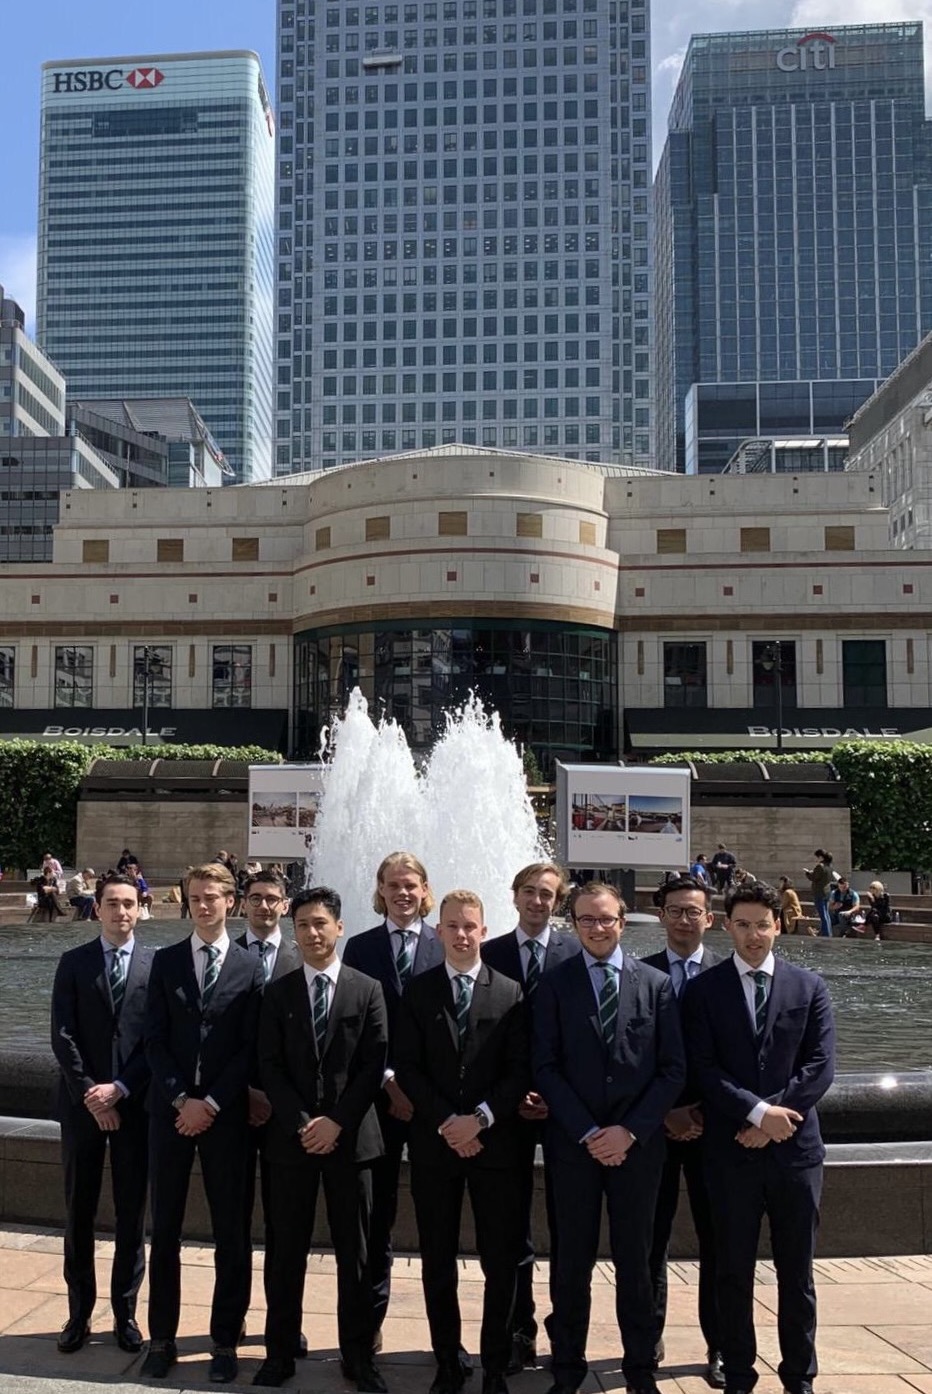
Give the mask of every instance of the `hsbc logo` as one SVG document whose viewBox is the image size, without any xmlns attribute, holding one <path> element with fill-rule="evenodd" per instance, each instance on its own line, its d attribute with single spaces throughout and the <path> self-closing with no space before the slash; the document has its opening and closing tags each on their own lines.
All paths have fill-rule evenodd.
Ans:
<svg viewBox="0 0 932 1394">
<path fill-rule="evenodd" d="M 123 69 L 98 70 L 84 70 L 68 69 L 53 73 L 53 92 L 70 94 L 120 90 L 125 84 L 137 90 L 152 89 L 159 86 L 165 79 L 165 75 L 158 67 L 136 67 L 125 75 Z"/>
<path fill-rule="evenodd" d="M 835 40 L 830 34 L 823 32 L 813 32 L 805 35 L 793 44 L 778 51 L 776 55 L 776 65 L 782 72 L 789 73 L 809 71 L 826 71 L 835 69 Z"/>
</svg>

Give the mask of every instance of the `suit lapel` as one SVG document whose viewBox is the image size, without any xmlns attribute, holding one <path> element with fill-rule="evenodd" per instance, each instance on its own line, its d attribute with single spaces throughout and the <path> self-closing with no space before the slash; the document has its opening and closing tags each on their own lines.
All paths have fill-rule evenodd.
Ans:
<svg viewBox="0 0 932 1394">
<path fill-rule="evenodd" d="M 764 1029 L 761 1043 L 768 1041 L 772 1033 L 774 1023 L 783 1004 L 783 993 L 785 981 L 785 975 L 780 960 L 774 958 L 774 972 L 771 979 L 770 990 L 767 1003 Z"/>
<path fill-rule="evenodd" d="M 397 996 L 401 997 L 402 987 L 397 968 L 391 934 L 387 921 L 381 928 L 381 933 L 377 936 L 379 955 L 381 962 L 380 969 L 373 974 L 381 982 L 389 982 Z M 415 956 L 415 964 L 421 947 L 419 938 Z"/>
<path fill-rule="evenodd" d="M 635 1015 L 637 1003 L 638 975 L 636 960 L 629 954 L 624 954 L 622 970 L 619 977 L 619 991 L 614 1042 L 616 1046 L 620 1035 Z"/>
<path fill-rule="evenodd" d="M 464 1059 L 472 1061 L 484 1043 L 486 1025 L 494 1015 L 491 1005 L 491 976 L 488 967 L 483 962 L 473 987 L 464 1054 Z M 454 1010 L 453 1024 L 457 1039 L 457 1050 L 459 1046 Z"/>
<path fill-rule="evenodd" d="M 432 926 L 422 922 L 422 928 L 418 940 L 412 971 L 412 975 L 418 975 L 440 964 L 444 958 L 442 948 Z"/>
<path fill-rule="evenodd" d="M 441 1001 L 441 1009 L 446 1021 L 454 1053 L 458 1059 L 460 1052 L 460 1046 L 455 1003 L 455 987 L 447 972 L 445 965 L 442 965 L 439 973 Z"/>
<path fill-rule="evenodd" d="M 507 957 L 511 961 L 503 969 L 504 974 L 523 985 L 525 981 L 524 964 L 522 960 L 521 951 L 516 931 L 512 931 L 506 946 Z M 549 954 L 549 947 L 547 953 Z"/>
<path fill-rule="evenodd" d="M 110 986 L 106 955 L 99 939 L 88 944 L 88 970 L 95 988 L 99 993 L 109 1012 L 113 1013 L 113 1004 Z"/>
<path fill-rule="evenodd" d="M 341 970 L 337 977 L 328 1014 L 327 1023 L 323 1044 L 319 1054 L 322 1061 L 332 1042 L 338 1020 L 340 1016 L 349 1006 L 353 991 L 345 972 Z"/>
</svg>

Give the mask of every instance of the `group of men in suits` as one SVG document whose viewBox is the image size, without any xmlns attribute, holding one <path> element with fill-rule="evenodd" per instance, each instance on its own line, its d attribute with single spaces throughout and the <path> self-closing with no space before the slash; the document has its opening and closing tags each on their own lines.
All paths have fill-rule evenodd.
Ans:
<svg viewBox="0 0 932 1394">
<path fill-rule="evenodd" d="M 53 996 L 53 1040 L 62 1070 L 62 1132 L 69 1217 L 64 1256 L 70 1316 L 58 1346 L 70 1352 L 85 1343 L 93 1300 L 93 1227 L 106 1142 L 110 1141 L 118 1228 L 111 1295 L 117 1340 L 128 1351 L 142 1347 L 134 1307 L 143 1272 L 142 1224 L 147 1146 L 151 1181 L 150 1346 L 142 1374 L 163 1379 L 177 1358 L 182 1219 L 193 1158 L 200 1157 L 215 1241 L 211 1379 L 232 1381 L 249 1297 L 251 1213 L 258 1151 L 265 1231 L 266 1357 L 252 1382 L 278 1388 L 308 1348 L 302 1332 L 302 1296 L 318 1191 L 323 1190 L 338 1272 L 338 1332 L 343 1371 L 363 1394 L 385 1394 L 376 1359 L 389 1298 L 401 1155 L 407 1146 L 431 1342 L 438 1365 L 430 1394 L 458 1394 L 473 1369 L 462 1339 L 456 1277 L 463 1199 L 468 1190 L 485 1284 L 480 1346 L 483 1394 L 507 1394 L 506 1375 L 537 1363 L 531 1225 L 536 1149 L 542 1143 L 550 1254 L 551 1394 L 575 1394 L 585 1377 L 591 1282 L 605 1201 L 627 1391 L 651 1394 L 663 1353 L 667 1248 L 683 1176 L 701 1248 L 699 1309 L 710 1386 L 745 1394 L 754 1386 L 753 1274 L 761 1217 L 769 1214 L 779 1289 L 780 1376 L 788 1394 L 809 1394 L 815 1374 L 813 1256 L 823 1153 L 814 1106 L 832 1080 L 832 1013 L 821 978 L 772 955 L 780 905 L 774 891 L 758 884 L 730 890 L 725 905 L 735 955 L 719 962 L 701 942 L 712 921 L 709 888 L 688 875 L 666 882 L 657 895 L 666 948 L 646 961 L 621 951 L 626 908 L 614 887 L 596 882 L 574 888 L 566 905 L 572 936 L 551 925 L 568 887 L 559 866 L 537 862 L 514 877 L 517 928 L 489 941 L 481 899 L 471 891 L 448 892 L 433 927 L 427 871 L 414 855 L 399 851 L 378 867 L 374 904 L 383 921 L 337 948 L 343 933 L 339 895 L 324 886 L 300 893 L 291 904 L 296 945 L 282 941 L 279 922 L 288 902 L 273 873 L 257 873 L 246 886 L 247 933 L 234 943 L 225 929 L 236 888 L 222 866 L 196 867 L 188 886 L 195 933 L 153 957 L 132 940 L 139 904 L 125 877 L 108 878 L 100 892 L 101 937 L 62 956 Z"/>
</svg>

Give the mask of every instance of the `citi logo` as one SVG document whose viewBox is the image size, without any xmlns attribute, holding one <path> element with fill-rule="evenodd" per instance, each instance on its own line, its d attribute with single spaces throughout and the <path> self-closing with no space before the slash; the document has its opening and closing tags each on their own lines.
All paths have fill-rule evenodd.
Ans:
<svg viewBox="0 0 932 1394">
<path fill-rule="evenodd" d="M 834 46 L 836 41 L 830 34 L 823 32 L 813 32 L 803 36 L 794 44 L 781 49 L 776 55 L 776 66 L 785 73 L 811 71 L 826 71 L 835 69 L 835 55 Z"/>
<path fill-rule="evenodd" d="M 53 92 L 71 94 L 119 90 L 126 84 L 137 90 L 157 88 L 165 79 L 165 75 L 158 67 L 136 67 L 125 75 L 122 69 L 98 70 L 85 70 L 67 69 L 53 73 Z"/>
</svg>

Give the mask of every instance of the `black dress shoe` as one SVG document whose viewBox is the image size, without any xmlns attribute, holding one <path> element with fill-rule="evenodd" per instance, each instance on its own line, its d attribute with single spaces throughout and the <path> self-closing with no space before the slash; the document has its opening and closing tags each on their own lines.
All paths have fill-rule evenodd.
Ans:
<svg viewBox="0 0 932 1394">
<path fill-rule="evenodd" d="M 725 1390 L 726 1384 L 721 1353 L 717 1351 L 708 1351 L 708 1362 L 705 1374 L 705 1378 L 710 1387 L 721 1390 Z"/>
<path fill-rule="evenodd" d="M 473 1375 L 474 1371 L 473 1359 L 464 1347 L 460 1346 L 458 1350 L 458 1357 L 460 1366 L 464 1377 L 469 1378 Z"/>
<path fill-rule="evenodd" d="M 258 1368 L 252 1380 L 253 1386 L 270 1387 L 276 1388 L 295 1375 L 295 1364 L 293 1360 L 267 1358 Z"/>
<path fill-rule="evenodd" d="M 536 1344 L 534 1340 L 520 1332 L 515 1332 L 512 1337 L 510 1359 L 505 1371 L 506 1375 L 515 1375 L 521 1372 L 526 1367 L 535 1368 L 537 1364 L 537 1353 Z"/>
<path fill-rule="evenodd" d="M 370 1358 L 357 1364 L 353 1376 L 359 1394 L 387 1394 L 387 1386 L 383 1377 Z"/>
<path fill-rule="evenodd" d="M 143 1342 L 142 1334 L 137 1324 L 133 1318 L 128 1318 L 127 1320 L 114 1326 L 114 1335 L 119 1348 L 127 1353 L 138 1354 L 142 1348 Z"/>
<path fill-rule="evenodd" d="M 547 1394 L 577 1394 L 577 1387 L 569 1386 L 559 1382 L 556 1382 L 548 1389 Z"/>
<path fill-rule="evenodd" d="M 430 1394 L 459 1394 L 463 1387 L 465 1380 L 465 1376 L 461 1360 L 451 1363 L 445 1362 L 439 1363 L 436 1374 L 430 1388 Z"/>
<path fill-rule="evenodd" d="M 69 1354 L 74 1353 L 81 1349 L 90 1337 L 90 1328 L 86 1318 L 69 1319 L 57 1339 L 57 1349 L 62 1353 Z"/>
<path fill-rule="evenodd" d="M 221 1383 L 231 1383 L 236 1379 L 238 1372 L 238 1360 L 235 1349 L 231 1347 L 214 1346 L 209 1371 L 209 1377 L 211 1381 Z"/>
<path fill-rule="evenodd" d="M 482 1383 L 482 1394 L 508 1394 L 508 1386 L 505 1378 L 502 1374 L 495 1375 L 484 1372 Z"/>
<path fill-rule="evenodd" d="M 299 1336 L 298 1344 L 295 1353 L 295 1359 L 306 1359 L 308 1355 L 308 1343 L 305 1335 L 302 1332 Z"/>
<path fill-rule="evenodd" d="M 634 1384 L 626 1384 L 625 1389 L 625 1394 L 659 1394 L 658 1387 L 652 1375 L 639 1380 Z"/>
<path fill-rule="evenodd" d="M 665 1345 L 663 1337 L 659 1336 L 656 1342 L 653 1357 L 652 1368 L 656 1371 L 663 1362 L 665 1358 Z"/>
<path fill-rule="evenodd" d="M 177 1360 L 177 1348 L 174 1340 L 159 1340 L 150 1342 L 150 1349 L 144 1360 L 140 1370 L 141 1375 L 152 1378 L 164 1379 Z"/>
</svg>

